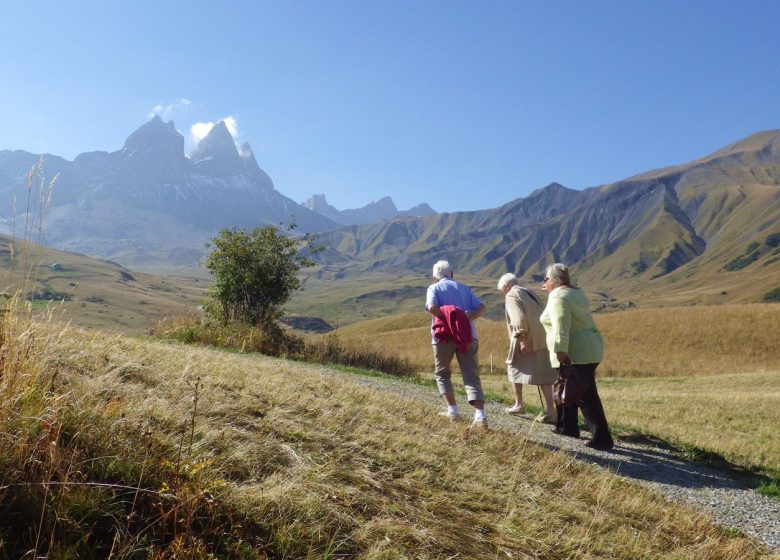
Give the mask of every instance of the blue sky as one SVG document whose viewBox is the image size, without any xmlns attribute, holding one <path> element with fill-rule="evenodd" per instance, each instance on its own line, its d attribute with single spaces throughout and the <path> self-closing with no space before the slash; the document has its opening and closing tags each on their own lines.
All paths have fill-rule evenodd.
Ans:
<svg viewBox="0 0 780 560">
<path fill-rule="evenodd" d="M 279 191 L 299 202 L 319 192 L 340 209 L 358 207 L 390 194 L 401 210 L 425 201 L 441 212 L 493 208 L 556 180 L 576 190 L 614 181 L 650 169 L 692 160 L 758 131 L 780 127 L 780 1 L 441 1 L 371 0 L 216 2 L 63 2 L 26 0 L 2 3 L 0 17 L 0 148 L 52 153 L 71 159 L 84 151 L 121 149 L 126 137 L 156 113 L 175 122 L 192 150 L 193 131 L 202 133 L 205 124 L 230 117 L 238 143 L 249 141 L 262 168 L 272 177 Z"/>
</svg>

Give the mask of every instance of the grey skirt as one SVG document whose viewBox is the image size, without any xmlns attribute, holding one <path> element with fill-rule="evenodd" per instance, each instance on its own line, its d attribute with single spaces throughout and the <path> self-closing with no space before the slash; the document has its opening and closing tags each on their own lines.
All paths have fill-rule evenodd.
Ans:
<svg viewBox="0 0 780 560">
<path fill-rule="evenodd" d="M 551 367 L 550 363 L 549 352 L 546 348 L 529 354 L 517 354 L 512 364 L 507 364 L 507 368 L 508 378 L 510 382 L 519 384 L 542 385 L 553 384 L 558 376 L 557 371 Z"/>
</svg>

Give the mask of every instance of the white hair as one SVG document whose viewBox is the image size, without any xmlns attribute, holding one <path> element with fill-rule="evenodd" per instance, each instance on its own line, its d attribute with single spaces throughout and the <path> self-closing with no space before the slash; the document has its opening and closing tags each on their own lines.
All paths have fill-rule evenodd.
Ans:
<svg viewBox="0 0 780 560">
<path fill-rule="evenodd" d="M 445 260 L 440 260 L 433 265 L 432 276 L 438 280 L 452 275 L 452 269 L 449 262 Z"/>
<path fill-rule="evenodd" d="M 568 267 L 562 263 L 554 263 L 546 267 L 545 276 L 550 279 L 556 287 L 564 285 L 573 288 L 577 288 L 577 286 L 573 284 Z"/>
<path fill-rule="evenodd" d="M 498 281 L 498 285 L 497 286 L 499 291 L 502 291 L 505 287 L 509 286 L 513 286 L 518 284 L 518 278 L 512 273 L 506 273 L 502 275 Z"/>
</svg>

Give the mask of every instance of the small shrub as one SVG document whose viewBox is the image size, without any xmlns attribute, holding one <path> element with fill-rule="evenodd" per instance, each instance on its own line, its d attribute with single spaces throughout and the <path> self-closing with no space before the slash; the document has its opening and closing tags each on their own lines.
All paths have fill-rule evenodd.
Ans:
<svg viewBox="0 0 780 560">
<path fill-rule="evenodd" d="M 186 313 L 170 319 L 166 318 L 155 326 L 150 334 L 157 337 L 176 340 L 188 344 L 196 344 L 236 350 L 243 352 L 257 352 L 272 356 L 292 357 L 301 354 L 304 348 L 303 338 L 292 334 L 275 322 L 260 326 L 253 326 L 242 323 L 232 323 L 225 325 L 206 320 L 195 313 Z"/>
<path fill-rule="evenodd" d="M 769 482 L 762 483 L 755 489 L 759 493 L 776 499 L 780 499 L 780 482 L 776 479 L 774 479 Z"/>
<path fill-rule="evenodd" d="M 631 263 L 632 270 L 634 275 L 638 275 L 646 271 L 649 265 L 642 260 L 638 260 Z"/>
<path fill-rule="evenodd" d="M 41 300 L 50 301 L 71 301 L 71 295 L 65 292 L 61 292 L 47 288 L 40 291 L 36 290 L 27 294 L 26 299 L 29 301 Z"/>
<path fill-rule="evenodd" d="M 780 287 L 778 287 L 764 294 L 763 301 L 769 303 L 776 303 L 780 302 Z"/>
<path fill-rule="evenodd" d="M 730 271 L 735 271 L 740 270 L 746 267 L 756 261 L 759 256 L 759 252 L 757 251 L 748 255 L 744 255 L 736 258 L 731 261 L 725 266 L 725 270 Z"/>
<path fill-rule="evenodd" d="M 780 232 L 779 232 L 768 235 L 765 241 L 766 245 L 773 248 L 780 247 Z"/>
</svg>

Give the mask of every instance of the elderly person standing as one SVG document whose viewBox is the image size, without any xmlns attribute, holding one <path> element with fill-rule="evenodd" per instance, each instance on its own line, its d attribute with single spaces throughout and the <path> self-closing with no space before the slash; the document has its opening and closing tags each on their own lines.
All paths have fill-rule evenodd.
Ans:
<svg viewBox="0 0 780 560">
<path fill-rule="evenodd" d="M 505 411 L 511 414 L 524 414 L 523 397 L 523 385 L 539 385 L 545 401 L 545 410 L 537 417 L 537 421 L 552 424 L 556 424 L 556 414 L 552 394 L 552 385 L 557 377 L 557 373 L 551 366 L 547 347 L 545 330 L 539 319 L 542 312 L 542 306 L 533 292 L 519 285 L 517 277 L 511 273 L 506 273 L 498 280 L 498 288 L 505 296 L 505 312 L 509 342 L 509 353 L 506 361 L 508 378 L 513 388 L 516 403 Z"/>
<path fill-rule="evenodd" d="M 484 305 L 473 293 L 469 287 L 454 280 L 452 269 L 449 262 L 441 260 L 434 264 L 432 274 L 435 282 L 427 288 L 425 309 L 433 316 L 431 331 L 437 386 L 447 406 L 447 411 L 442 414 L 452 419 L 456 419 L 460 416 L 451 379 L 451 363 L 456 354 L 469 404 L 476 408 L 471 427 L 487 429 L 487 420 L 484 410 L 484 399 L 478 367 L 478 340 L 475 320 L 484 312 Z"/>
<path fill-rule="evenodd" d="M 540 318 L 546 332 L 551 364 L 557 368 L 570 363 L 578 373 L 587 379 L 589 387 L 578 403 L 558 408 L 557 432 L 568 436 L 579 437 L 576 409 L 581 408 L 592 435 L 586 446 L 602 450 L 611 449 L 614 444 L 595 382 L 595 371 L 603 356 L 603 341 L 601 333 L 597 328 L 588 307 L 588 301 L 582 290 L 572 284 L 568 268 L 564 264 L 556 263 L 547 267 L 542 288 L 549 293 L 547 305 Z"/>
</svg>

